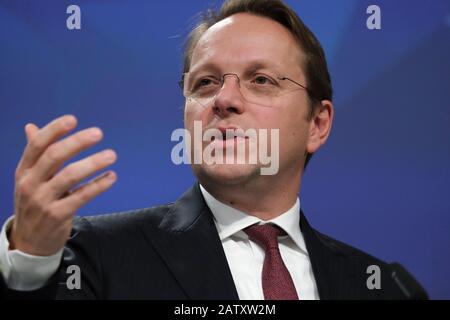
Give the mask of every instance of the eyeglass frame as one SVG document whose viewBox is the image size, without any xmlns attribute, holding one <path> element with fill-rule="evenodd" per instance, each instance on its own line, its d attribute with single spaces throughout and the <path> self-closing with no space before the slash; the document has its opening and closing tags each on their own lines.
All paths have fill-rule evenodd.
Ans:
<svg viewBox="0 0 450 320">
<path fill-rule="evenodd" d="M 317 98 L 309 88 L 304 85 L 301 84 L 296 81 L 289 78 L 285 76 L 277 76 L 276 78 L 281 81 L 287 80 L 304 89 L 308 94 L 310 98 L 319 102 L 322 100 L 318 98 Z M 181 78 L 178 82 L 179 87 L 184 91 L 184 81 L 185 75 L 190 72 L 183 72 Z M 224 73 L 222 76 L 222 87 L 225 82 L 225 76 L 230 75 L 234 75 L 238 78 L 238 83 L 240 83 L 240 78 L 238 77 L 240 76 L 235 73 Z"/>
</svg>

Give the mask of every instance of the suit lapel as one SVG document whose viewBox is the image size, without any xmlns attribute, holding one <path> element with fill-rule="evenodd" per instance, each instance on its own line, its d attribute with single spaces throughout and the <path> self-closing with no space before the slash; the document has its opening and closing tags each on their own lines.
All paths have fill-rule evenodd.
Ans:
<svg viewBox="0 0 450 320">
<path fill-rule="evenodd" d="M 225 254 L 214 223 L 212 214 L 201 194 L 198 184 L 196 184 L 178 199 L 164 216 L 157 228 L 153 225 L 142 226 L 144 234 L 149 243 L 161 256 L 189 299 L 226 299 L 237 300 L 238 296 Z M 319 233 L 310 226 L 303 212 L 301 211 L 300 227 L 305 241 L 319 293 L 320 299 L 344 299 L 354 295 L 355 285 L 355 273 L 357 268 L 356 261 L 344 253 L 323 235 Z"/>
<path fill-rule="evenodd" d="M 143 231 L 146 237 L 158 252 L 188 297 L 192 299 L 239 299 L 225 254 L 214 223 L 212 215 L 201 194 L 197 183 L 172 205 L 170 210 L 165 215 L 157 229 Z"/>
<path fill-rule="evenodd" d="M 353 296 L 353 291 L 356 289 L 354 285 L 356 268 L 355 260 L 352 259 L 344 253 L 340 251 L 338 247 L 333 246 L 333 242 L 327 241 L 327 237 L 314 230 L 309 224 L 303 212 L 301 212 L 300 227 L 303 234 L 317 285 L 319 293 L 320 299 L 324 300 L 335 299 L 344 299 Z"/>
</svg>

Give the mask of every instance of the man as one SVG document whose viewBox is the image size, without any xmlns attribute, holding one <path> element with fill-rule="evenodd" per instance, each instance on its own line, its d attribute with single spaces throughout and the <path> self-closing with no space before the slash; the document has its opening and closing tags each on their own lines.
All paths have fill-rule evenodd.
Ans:
<svg viewBox="0 0 450 320">
<path fill-rule="evenodd" d="M 299 192 L 304 169 L 311 156 L 328 140 L 333 120 L 332 89 L 323 50 L 314 36 L 293 11 L 278 0 L 232 0 L 224 3 L 218 15 L 209 15 L 190 35 L 186 46 L 182 84 L 185 97 L 185 127 L 191 133 L 198 122 L 204 130 L 213 129 L 220 134 L 200 145 L 200 153 L 213 145 L 214 155 L 226 161 L 193 163 L 192 168 L 199 182 L 173 204 L 117 214 L 84 218 L 72 218 L 79 208 L 109 188 L 117 179 L 112 171 L 81 187 L 73 189 L 83 179 L 113 164 L 117 158 L 113 150 L 107 150 L 71 164 L 59 171 L 63 163 L 101 140 L 102 132 L 97 128 L 84 130 L 57 141 L 76 127 L 76 117 L 64 116 L 40 129 L 30 123 L 25 128 L 28 143 L 16 171 L 15 213 L 1 231 L 0 256 L 2 272 L 2 295 L 9 298 L 104 299 L 131 298 L 168 299 L 394 299 L 407 297 L 407 293 L 391 277 L 391 268 L 386 263 L 319 233 L 311 228 L 300 209 Z M 269 138 L 275 140 L 280 159 L 276 174 L 262 175 L 263 162 L 237 161 L 240 157 L 247 160 L 254 153 L 248 136 L 237 131 L 278 130 Z M 380 279 L 370 283 L 366 270 L 376 267 Z M 81 283 L 71 282 L 70 276 L 74 269 L 81 274 Z M 195 142 L 192 134 L 190 159 L 195 158 Z M 238 150 L 240 144 L 244 146 L 244 154 L 225 152 Z"/>
</svg>

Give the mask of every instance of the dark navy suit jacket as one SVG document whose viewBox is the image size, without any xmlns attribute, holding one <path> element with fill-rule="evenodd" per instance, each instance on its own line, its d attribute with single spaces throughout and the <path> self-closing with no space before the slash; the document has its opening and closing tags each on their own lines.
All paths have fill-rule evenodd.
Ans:
<svg viewBox="0 0 450 320">
<path fill-rule="evenodd" d="M 21 292 L 8 289 L 4 281 L 0 276 L 0 289 L 3 298 L 74 299 L 239 299 L 225 254 L 214 223 L 212 214 L 205 202 L 197 183 L 173 204 L 127 212 L 98 216 L 75 218 L 70 240 L 67 242 L 59 269 L 42 289 L 30 292 Z M 319 293 L 320 299 L 401 299 L 405 297 L 402 291 L 390 276 L 390 266 L 384 262 L 363 252 L 322 234 L 312 228 L 307 221 L 305 215 L 301 212 L 300 227 L 307 247 Z M 368 289 L 366 282 L 370 275 L 366 272 L 369 265 L 379 266 L 381 271 L 381 289 Z M 66 281 L 73 273 L 66 273 L 69 265 L 78 265 L 81 273 L 81 289 L 68 289 Z"/>
</svg>

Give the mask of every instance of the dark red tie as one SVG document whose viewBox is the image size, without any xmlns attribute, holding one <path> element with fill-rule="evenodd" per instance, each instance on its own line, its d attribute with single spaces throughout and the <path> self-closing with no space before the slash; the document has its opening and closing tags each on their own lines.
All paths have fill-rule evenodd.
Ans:
<svg viewBox="0 0 450 320">
<path fill-rule="evenodd" d="M 292 278 L 281 257 L 278 245 L 278 236 L 285 234 L 285 232 L 276 226 L 267 224 L 263 225 L 253 225 L 245 229 L 244 230 L 250 239 L 262 247 L 265 251 L 265 255 L 262 273 L 262 284 L 265 300 L 298 300 L 298 296 Z"/>
</svg>

